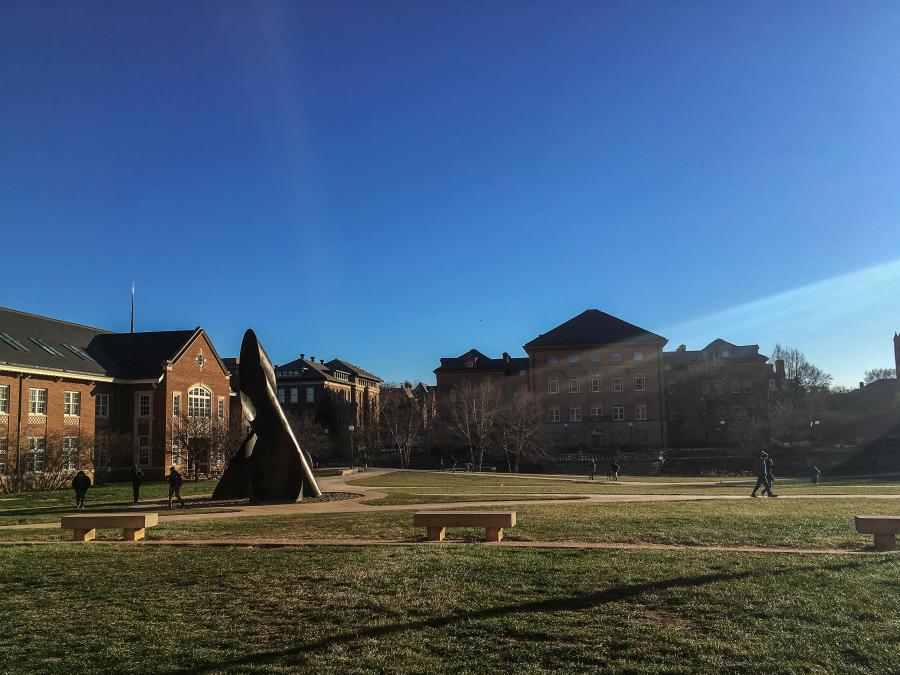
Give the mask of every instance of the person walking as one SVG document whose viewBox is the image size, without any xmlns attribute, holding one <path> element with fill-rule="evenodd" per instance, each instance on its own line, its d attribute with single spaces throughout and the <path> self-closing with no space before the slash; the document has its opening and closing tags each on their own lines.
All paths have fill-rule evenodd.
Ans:
<svg viewBox="0 0 900 675">
<path fill-rule="evenodd" d="M 772 486 L 774 485 L 775 476 L 774 475 L 774 462 L 770 455 L 766 461 L 766 471 L 767 477 L 769 481 L 769 494 L 771 495 Z"/>
<path fill-rule="evenodd" d="M 596 460 L 597 459 L 593 458 L 590 461 L 590 474 L 589 478 L 591 481 L 595 480 L 596 468 Z"/>
<path fill-rule="evenodd" d="M 72 480 L 72 486 L 75 492 L 76 498 L 76 510 L 85 510 L 84 503 L 87 491 L 91 484 L 91 479 L 87 476 L 83 470 L 80 470 Z"/>
<path fill-rule="evenodd" d="M 613 461 L 610 465 L 610 474 L 609 479 L 617 481 L 618 479 L 618 475 L 620 470 L 620 466 L 617 462 Z"/>
<path fill-rule="evenodd" d="M 814 464 L 810 464 L 810 480 L 813 485 L 818 486 L 819 482 L 820 474 L 820 469 Z"/>
<path fill-rule="evenodd" d="M 182 508 L 184 507 L 184 501 L 180 494 L 180 490 L 184 480 L 181 474 L 174 464 L 170 469 L 170 473 L 168 477 L 169 488 L 168 497 L 168 505 L 171 510 L 173 497 L 176 497 L 179 501 Z"/>
<path fill-rule="evenodd" d="M 769 497 L 778 497 L 772 491 L 768 476 L 768 463 L 767 465 L 768 453 L 764 450 L 762 450 L 756 460 L 755 465 L 755 469 L 757 477 L 757 481 L 750 497 L 757 498 L 757 492 L 761 486 L 764 487 L 764 492 L 767 492 Z"/>
<path fill-rule="evenodd" d="M 133 464 L 130 474 L 133 492 L 133 503 L 137 504 L 139 500 L 140 487 L 144 479 L 144 472 L 137 464 Z"/>
</svg>

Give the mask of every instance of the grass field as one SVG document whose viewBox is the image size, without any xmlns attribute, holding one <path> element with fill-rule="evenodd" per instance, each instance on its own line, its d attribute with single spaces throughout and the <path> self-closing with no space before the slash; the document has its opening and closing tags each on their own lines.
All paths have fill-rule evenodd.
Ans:
<svg viewBox="0 0 900 675">
<path fill-rule="evenodd" d="M 6 610 L 0 614 L 0 641 L 4 673 L 285 673 L 305 669 L 324 673 L 553 672 L 895 672 L 900 659 L 900 595 L 895 591 L 900 562 L 895 556 L 848 558 L 653 551 L 540 551 L 478 546 L 409 548 L 293 549 L 53 546 L 4 549 L 0 555 L 0 585 Z"/>
</svg>

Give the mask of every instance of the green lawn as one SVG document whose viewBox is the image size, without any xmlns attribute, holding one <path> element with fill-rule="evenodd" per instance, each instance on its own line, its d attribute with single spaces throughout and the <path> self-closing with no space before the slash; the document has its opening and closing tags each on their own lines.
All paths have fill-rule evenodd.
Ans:
<svg viewBox="0 0 900 675">
<path fill-rule="evenodd" d="M 6 611 L 0 613 L 0 646 L 4 673 L 285 673 L 305 670 L 328 673 L 551 672 L 895 672 L 900 659 L 900 596 L 896 589 L 900 560 L 893 555 L 859 558 L 652 551 L 542 551 L 480 546 L 407 548 L 293 549 L 54 546 L 0 549 L 0 586 Z"/>
<path fill-rule="evenodd" d="M 686 545 L 745 545 L 769 547 L 797 547 L 821 549 L 841 548 L 854 550 L 872 546 L 872 537 L 855 533 L 853 518 L 855 514 L 900 515 L 900 500 L 844 499 L 840 500 L 767 500 L 613 503 L 529 504 L 516 506 L 518 525 L 506 532 L 510 540 L 681 544 Z M 319 515 L 265 516 L 177 522 L 162 518 L 159 526 L 148 530 L 148 539 L 228 539 L 251 540 L 257 538 L 280 540 L 303 539 L 373 539 L 413 541 L 424 537 L 424 529 L 412 527 L 411 510 L 403 510 Z M 66 540 L 72 535 L 67 531 L 50 529 L 0 530 L 0 541 L 39 540 Z M 483 538 L 483 530 L 450 529 L 449 537 Z M 121 537 L 121 532 L 101 531 L 100 537 Z M 483 507 L 508 511 L 512 507 Z"/>
</svg>

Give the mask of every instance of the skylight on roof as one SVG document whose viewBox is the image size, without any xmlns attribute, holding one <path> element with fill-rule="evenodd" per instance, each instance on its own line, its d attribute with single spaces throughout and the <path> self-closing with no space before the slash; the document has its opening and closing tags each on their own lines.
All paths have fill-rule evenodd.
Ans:
<svg viewBox="0 0 900 675">
<path fill-rule="evenodd" d="M 63 344 L 65 347 L 81 359 L 86 360 L 95 361 L 89 354 L 79 347 L 64 343 Z"/>
<path fill-rule="evenodd" d="M 12 347 L 17 350 L 26 351 L 30 351 L 27 347 L 7 333 L 0 333 L 0 338 L 6 343 Z"/>
<path fill-rule="evenodd" d="M 61 357 L 64 355 L 52 347 L 43 340 L 38 338 L 31 337 L 29 339 L 40 347 L 49 354 Z"/>
</svg>

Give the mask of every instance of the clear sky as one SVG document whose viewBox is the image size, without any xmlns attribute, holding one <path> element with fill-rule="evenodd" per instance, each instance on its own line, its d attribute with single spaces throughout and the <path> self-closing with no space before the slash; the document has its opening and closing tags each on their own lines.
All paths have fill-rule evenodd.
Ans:
<svg viewBox="0 0 900 675">
<path fill-rule="evenodd" d="M 276 363 L 305 354 L 348 359 L 388 379 L 432 379 L 440 356 L 459 355 L 472 346 L 497 357 L 589 307 L 597 307 L 696 349 L 716 337 L 770 349 L 776 340 L 800 347 L 841 384 L 853 385 L 867 368 L 893 365 L 891 337 L 900 327 L 900 6 L 895 2 L 316 2 L 5 2 L 0 13 L 0 305 L 118 330 L 128 330 L 130 281 L 137 281 L 138 330 L 206 327 L 223 355 L 236 355 L 244 328 L 254 327 Z"/>
</svg>

